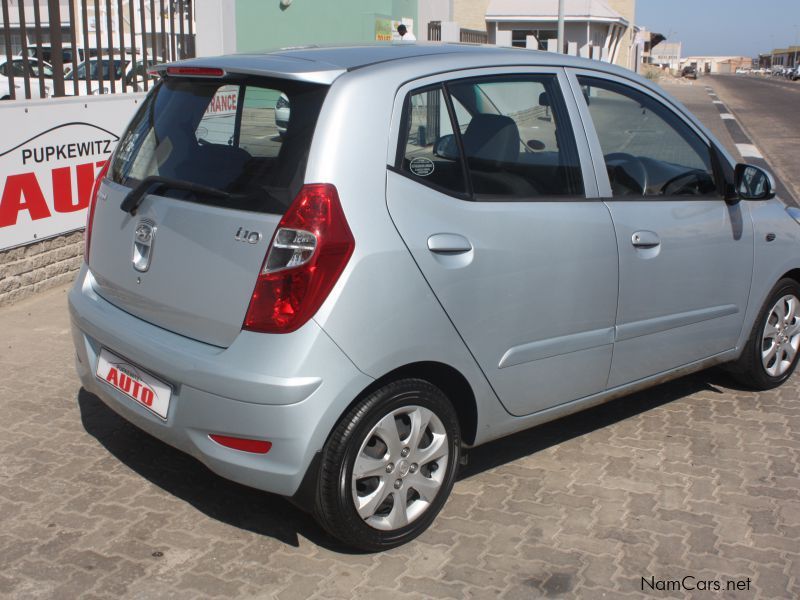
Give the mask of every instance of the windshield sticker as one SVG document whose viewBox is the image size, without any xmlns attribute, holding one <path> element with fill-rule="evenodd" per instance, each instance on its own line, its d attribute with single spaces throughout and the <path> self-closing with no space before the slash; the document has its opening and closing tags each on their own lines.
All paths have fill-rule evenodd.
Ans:
<svg viewBox="0 0 800 600">
<path fill-rule="evenodd" d="M 415 176 L 426 177 L 432 174 L 434 170 L 434 164 L 432 160 L 422 157 L 418 157 L 411 160 L 409 166 L 410 170 Z"/>
</svg>

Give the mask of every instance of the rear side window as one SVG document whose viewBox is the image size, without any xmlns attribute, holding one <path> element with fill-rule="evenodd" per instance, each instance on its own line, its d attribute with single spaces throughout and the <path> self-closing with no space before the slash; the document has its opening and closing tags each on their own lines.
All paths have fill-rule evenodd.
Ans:
<svg viewBox="0 0 800 600">
<path fill-rule="evenodd" d="M 579 159 L 569 118 L 555 75 L 486 78 L 454 82 L 447 86 L 452 99 L 475 197 L 500 197 L 504 199 L 535 199 L 541 197 L 583 195 L 584 191 Z"/>
<path fill-rule="evenodd" d="M 469 195 L 477 200 L 521 201 L 560 196 L 584 196 L 584 190 L 579 157 L 567 109 L 554 75 L 522 75 L 468 79 L 445 83 L 441 86 L 414 91 L 407 97 L 404 117 L 405 135 L 401 141 L 397 167 L 409 177 L 453 195 Z"/>
<path fill-rule="evenodd" d="M 413 178 L 425 184 L 440 188 L 445 191 L 461 194 L 466 193 L 466 188 L 463 167 L 442 88 L 437 87 L 414 92 L 407 98 L 405 121 L 407 132 L 401 167 L 404 172 Z"/>
<path fill-rule="evenodd" d="M 180 199 L 245 210 L 282 214 L 301 187 L 311 141 L 318 116 L 327 91 L 327 86 L 282 80 L 250 77 L 230 81 L 167 78 L 154 88 L 141 107 L 120 142 L 108 174 L 114 182 L 133 188 L 147 177 L 156 176 L 170 180 L 209 187 L 224 193 L 208 196 L 176 186 L 165 185 L 159 193 Z M 281 127 L 277 122 L 276 112 L 281 114 Z"/>
</svg>

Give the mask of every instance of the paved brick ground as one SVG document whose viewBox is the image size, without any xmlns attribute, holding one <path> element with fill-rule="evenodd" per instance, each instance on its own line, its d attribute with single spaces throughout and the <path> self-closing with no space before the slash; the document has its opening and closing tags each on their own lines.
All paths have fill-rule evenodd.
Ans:
<svg viewBox="0 0 800 600">
<path fill-rule="evenodd" d="M 0 596 L 12 598 L 183 598 L 228 597 L 301 598 L 497 598 L 579 597 L 584 598 L 685 597 L 682 592 L 642 589 L 642 577 L 659 582 L 690 576 L 722 582 L 722 593 L 695 592 L 693 597 L 754 598 L 798 598 L 800 592 L 800 375 L 775 392 L 756 394 L 736 389 L 723 373 L 710 371 L 673 382 L 476 450 L 435 526 L 415 543 L 380 555 L 348 554 L 319 530 L 312 520 L 281 499 L 221 480 L 195 461 L 130 426 L 80 388 L 74 373 L 63 286 L 0 311 Z M 749 590 L 724 592 L 728 581 L 748 583 Z"/>
</svg>

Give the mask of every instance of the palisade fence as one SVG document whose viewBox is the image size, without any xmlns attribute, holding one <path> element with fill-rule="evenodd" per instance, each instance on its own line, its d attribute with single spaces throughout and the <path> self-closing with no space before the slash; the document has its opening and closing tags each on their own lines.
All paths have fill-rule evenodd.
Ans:
<svg viewBox="0 0 800 600">
<path fill-rule="evenodd" d="M 488 43 L 488 34 L 486 31 L 460 28 L 459 42 L 484 44 Z M 428 24 L 428 41 L 441 41 L 441 21 L 430 21 Z"/>
<path fill-rule="evenodd" d="M 0 99 L 42 98 L 52 96 L 99 94 L 149 90 L 153 83 L 146 71 L 154 64 L 195 56 L 193 0 L 0 0 L 2 11 L 2 27 L 0 31 Z"/>
</svg>

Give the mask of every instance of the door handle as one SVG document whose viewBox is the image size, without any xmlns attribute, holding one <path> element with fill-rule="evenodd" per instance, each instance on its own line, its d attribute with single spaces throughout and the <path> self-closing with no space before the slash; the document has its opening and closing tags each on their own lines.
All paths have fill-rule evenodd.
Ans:
<svg viewBox="0 0 800 600">
<path fill-rule="evenodd" d="M 459 254 L 468 252 L 472 250 L 472 246 L 468 239 L 461 235 L 449 233 L 440 233 L 429 236 L 427 243 L 428 248 L 431 252 L 439 254 Z"/>
<path fill-rule="evenodd" d="M 656 247 L 656 246 L 660 245 L 661 241 L 657 233 L 651 231 L 643 230 L 634 232 L 631 237 L 631 242 L 634 247 L 643 249 Z"/>
</svg>

